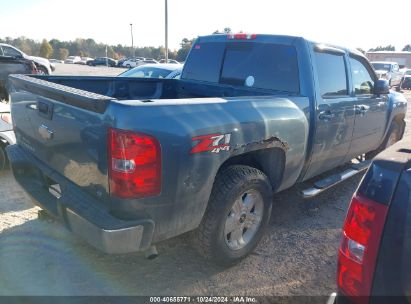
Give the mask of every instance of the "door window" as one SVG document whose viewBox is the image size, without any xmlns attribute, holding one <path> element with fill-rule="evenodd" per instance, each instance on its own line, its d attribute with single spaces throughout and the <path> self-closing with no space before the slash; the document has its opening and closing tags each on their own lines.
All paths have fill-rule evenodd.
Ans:
<svg viewBox="0 0 411 304">
<path fill-rule="evenodd" d="M 323 52 L 315 52 L 315 58 L 317 70 L 320 91 L 322 98 L 332 98 L 337 96 L 341 96 L 348 95 L 347 83 L 346 68 L 343 54 L 338 54 Z"/>
<path fill-rule="evenodd" d="M 354 91 L 356 95 L 368 94 L 372 94 L 374 85 L 374 80 L 370 71 L 371 67 L 367 67 L 358 59 L 350 57 L 350 61 L 353 83 Z"/>
</svg>

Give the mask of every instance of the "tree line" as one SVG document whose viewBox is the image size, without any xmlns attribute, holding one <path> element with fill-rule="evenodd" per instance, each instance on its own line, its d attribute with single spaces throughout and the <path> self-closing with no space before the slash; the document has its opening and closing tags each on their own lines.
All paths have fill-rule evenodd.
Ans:
<svg viewBox="0 0 411 304">
<path fill-rule="evenodd" d="M 387 45 L 389 46 L 377 46 L 376 48 L 372 48 L 368 50 L 369 52 L 382 51 L 396 51 L 396 50 L 395 46 L 391 45 Z M 411 52 L 411 44 L 407 44 L 400 50 L 402 51 L 406 51 Z"/>
<path fill-rule="evenodd" d="M 45 40 L 41 42 L 21 36 L 17 38 L 6 37 L 5 39 L 0 38 L 0 42 L 10 44 L 18 48 L 29 55 L 38 56 L 46 58 L 54 58 L 64 60 L 69 56 L 93 57 L 93 58 L 106 56 L 107 49 L 107 56 L 116 60 L 126 57 L 133 57 L 134 54 L 137 57 L 153 58 L 157 60 L 165 58 L 165 49 L 163 46 L 157 47 L 137 47 L 133 49 L 129 46 L 124 46 L 120 44 L 116 45 L 107 45 L 102 43 L 98 43 L 90 38 L 86 39 L 78 38 L 73 41 L 61 41 L 57 39 Z M 181 42 L 178 50 L 169 50 L 169 58 L 174 59 L 181 62 L 185 61 L 189 51 L 195 39 L 184 38 Z M 369 49 L 368 52 L 377 51 L 395 51 L 395 47 L 391 45 L 386 46 L 379 46 Z M 217 30 L 212 33 L 216 34 L 231 33 L 231 28 L 227 27 L 221 31 Z M 411 51 L 411 44 L 407 44 L 401 51 Z M 361 52 L 365 53 L 365 50 L 358 48 Z"/>
<path fill-rule="evenodd" d="M 163 46 L 157 47 L 135 47 L 134 50 L 129 46 L 124 46 L 120 44 L 116 45 L 107 45 L 102 43 L 98 43 L 91 38 L 87 39 L 78 38 L 73 41 L 61 41 L 57 39 L 48 40 L 44 39 L 40 42 L 35 40 L 24 37 L 15 38 L 7 37 L 3 39 L 0 37 L 0 42 L 12 45 L 29 55 L 47 58 L 54 58 L 64 60 L 69 56 L 93 57 L 93 58 L 106 56 L 106 50 L 108 57 L 118 59 L 135 56 L 138 57 L 153 58 L 157 60 L 165 58 L 165 49 Z M 169 58 L 177 60 L 181 62 L 185 61 L 192 44 L 195 39 L 189 39 L 185 38 L 181 41 L 179 50 L 169 50 Z"/>
</svg>

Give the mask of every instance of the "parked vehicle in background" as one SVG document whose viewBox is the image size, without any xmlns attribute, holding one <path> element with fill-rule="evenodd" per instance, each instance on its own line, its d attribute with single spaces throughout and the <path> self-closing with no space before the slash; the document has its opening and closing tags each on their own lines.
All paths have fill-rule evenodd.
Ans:
<svg viewBox="0 0 411 304">
<path fill-rule="evenodd" d="M 64 64 L 64 60 L 53 59 L 49 59 L 49 62 L 55 64 L 53 63 Z"/>
<path fill-rule="evenodd" d="M 69 58 L 68 56 L 64 62 L 66 64 L 74 64 L 80 61 L 81 61 L 81 57 L 79 56 L 69 56 Z"/>
<path fill-rule="evenodd" d="M 75 64 L 86 65 L 88 64 L 86 63 L 95 59 L 88 57 L 81 57 L 81 60 L 76 62 L 75 63 Z"/>
<path fill-rule="evenodd" d="M 388 80 L 390 86 L 395 86 L 399 87 L 399 86 L 401 82 L 402 74 L 399 69 L 399 65 L 395 62 L 373 61 L 375 62 L 370 62 L 373 66 L 378 77 L 384 79 Z"/>
<path fill-rule="evenodd" d="M 411 70 L 406 70 L 408 71 L 405 71 L 403 78 L 402 76 L 401 84 L 401 88 L 404 89 L 410 90 L 411 88 Z"/>
<path fill-rule="evenodd" d="M 114 59 L 106 57 L 98 57 L 98 58 L 91 60 L 87 61 L 87 65 L 92 66 L 98 66 L 100 65 L 114 67 L 118 64 L 117 63 Z"/>
<path fill-rule="evenodd" d="M 142 63 L 143 64 L 158 64 L 159 62 L 154 59 L 150 58 L 147 58 L 143 60 Z"/>
<path fill-rule="evenodd" d="M 171 64 L 179 64 L 181 63 L 173 59 L 168 59 L 168 63 Z M 162 59 L 158 62 L 163 64 L 166 63 L 166 60 L 164 59 Z"/>
<path fill-rule="evenodd" d="M 137 57 L 135 58 L 131 58 L 124 61 L 123 60 L 122 66 L 125 67 L 130 68 L 135 67 L 141 65 L 145 58 L 141 57 Z"/>
<path fill-rule="evenodd" d="M 376 156 L 353 197 L 344 223 L 341 243 L 338 256 L 337 284 L 338 290 L 336 303 L 408 303 L 411 292 L 411 265 L 410 261 L 411 241 L 411 137 L 408 137 Z"/>
<path fill-rule="evenodd" d="M 10 76 L 12 113 L 18 145 L 8 146 L 7 151 L 15 178 L 41 208 L 63 221 L 73 231 L 98 248 L 108 253 L 122 253 L 150 249 L 153 244 L 192 230 L 201 253 L 207 258 L 224 265 L 232 265 L 251 253 L 261 239 L 272 212 L 273 194 L 345 164 L 344 170 L 315 183 L 301 193 L 305 197 L 312 197 L 365 169 L 369 163 L 351 164 L 351 159 L 360 156 L 371 157 L 391 143 L 402 138 L 407 102 L 403 95 L 389 90 L 388 81 L 377 77 L 370 63 L 359 51 L 311 42 L 300 37 L 240 34 L 202 36 L 196 39 L 185 63 L 180 80 L 171 79 L 77 76 Z"/>
<path fill-rule="evenodd" d="M 5 148 L 9 145 L 15 144 L 16 141 L 15 136 L 13 129 L 12 120 L 10 110 L 10 105 L 4 102 L 0 102 L 0 172 L 8 167 L 8 159 L 6 153 Z"/>
<path fill-rule="evenodd" d="M 178 64 L 146 64 L 126 71 L 118 75 L 120 77 L 125 77 L 148 78 L 158 78 L 175 79 L 179 79 L 184 65 Z"/>
<path fill-rule="evenodd" d="M 130 59 L 128 58 L 123 58 L 117 61 L 117 66 L 119 67 L 123 67 L 123 63 L 128 60 Z"/>
<path fill-rule="evenodd" d="M 4 56 L 0 56 L 0 101 L 3 99 L 8 99 L 7 81 L 9 74 L 37 74 L 38 72 L 36 64 L 31 60 L 23 58 L 19 55 L 16 57 Z"/>
<path fill-rule="evenodd" d="M 35 62 L 37 66 L 38 72 L 38 74 L 45 75 L 51 74 L 51 72 L 55 70 L 55 65 L 51 64 L 49 60 L 45 58 L 34 56 L 30 56 L 18 49 L 13 46 L 7 44 L 1 43 L 0 44 L 0 56 L 7 56 L 16 58 L 19 57 L 27 59 Z"/>
</svg>

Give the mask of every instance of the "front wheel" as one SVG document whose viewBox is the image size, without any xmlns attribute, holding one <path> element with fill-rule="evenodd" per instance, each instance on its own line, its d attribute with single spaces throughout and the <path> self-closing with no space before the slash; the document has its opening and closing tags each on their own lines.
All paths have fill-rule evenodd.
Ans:
<svg viewBox="0 0 411 304">
<path fill-rule="evenodd" d="M 272 207 L 272 189 L 269 181 L 266 175 L 258 169 L 246 166 L 232 166 L 217 175 L 212 191 L 206 212 L 200 225 L 197 232 L 197 238 L 200 251 L 205 257 L 221 265 L 228 266 L 235 264 L 252 252 L 258 244 L 269 221 Z"/>
</svg>

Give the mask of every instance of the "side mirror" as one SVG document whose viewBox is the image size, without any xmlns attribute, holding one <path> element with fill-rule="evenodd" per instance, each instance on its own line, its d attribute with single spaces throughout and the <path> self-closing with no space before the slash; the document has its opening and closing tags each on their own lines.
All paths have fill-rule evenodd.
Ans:
<svg viewBox="0 0 411 304">
<path fill-rule="evenodd" d="M 385 94 L 389 94 L 389 83 L 387 80 L 383 79 L 379 79 L 375 82 L 374 89 L 374 94 L 377 95 Z"/>
</svg>

